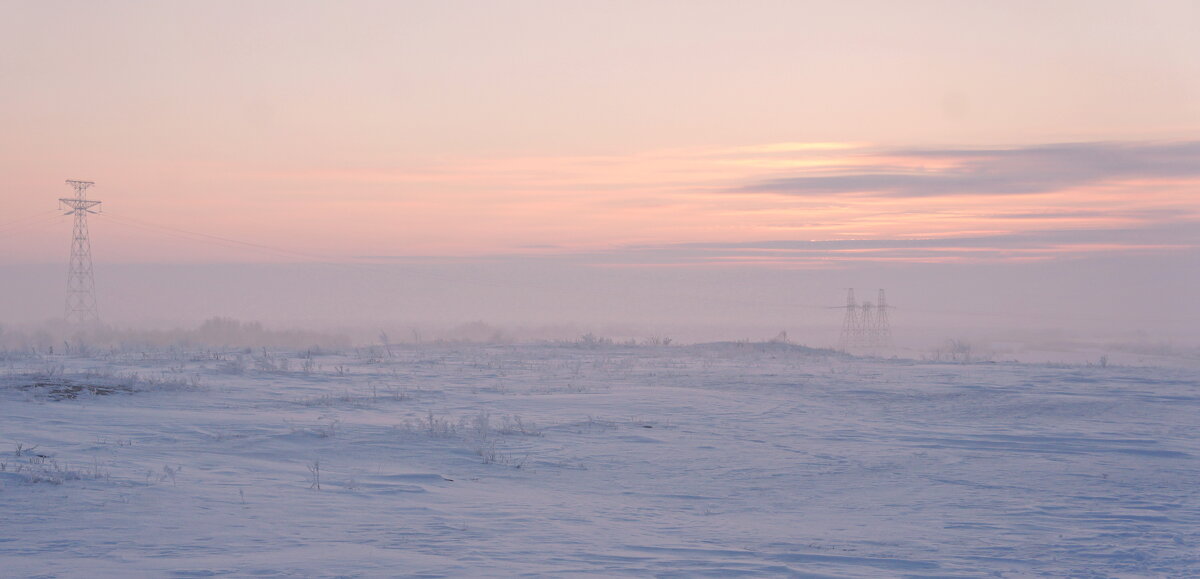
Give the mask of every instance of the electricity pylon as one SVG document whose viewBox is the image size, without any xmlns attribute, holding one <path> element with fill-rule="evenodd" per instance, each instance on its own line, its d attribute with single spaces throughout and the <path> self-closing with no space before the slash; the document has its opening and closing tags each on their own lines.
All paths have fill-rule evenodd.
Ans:
<svg viewBox="0 0 1200 579">
<path fill-rule="evenodd" d="M 874 305 L 869 301 L 857 303 L 854 294 L 854 289 L 848 289 L 846 306 L 841 306 L 846 310 L 839 344 L 839 348 L 844 351 L 852 349 L 877 349 L 891 347 L 891 333 L 885 293 L 883 289 L 879 290 L 878 300 Z"/>
<path fill-rule="evenodd" d="M 842 330 L 839 342 L 839 349 L 844 351 L 852 347 L 857 345 L 859 328 L 859 309 L 855 299 L 853 288 L 847 288 L 847 302 L 845 308 L 845 313 Z"/>
<path fill-rule="evenodd" d="M 68 279 L 68 284 L 65 313 L 67 322 L 82 325 L 99 323 L 96 301 L 90 243 L 87 221 L 87 215 L 100 205 L 100 201 L 86 199 L 85 193 L 94 183 L 89 181 L 67 180 L 66 183 L 75 189 L 75 198 L 60 198 L 60 208 L 69 208 L 65 215 L 74 215 L 73 234 Z"/>
<path fill-rule="evenodd" d="M 878 300 L 876 304 L 876 313 L 875 320 L 876 328 L 875 330 L 877 345 L 882 348 L 889 348 L 892 344 L 892 337 L 888 313 L 889 306 L 887 305 L 885 291 L 884 289 L 878 289 Z"/>
</svg>

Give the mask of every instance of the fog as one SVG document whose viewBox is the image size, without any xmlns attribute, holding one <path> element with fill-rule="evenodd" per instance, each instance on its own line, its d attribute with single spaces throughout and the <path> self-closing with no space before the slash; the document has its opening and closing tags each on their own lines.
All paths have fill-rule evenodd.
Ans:
<svg viewBox="0 0 1200 579">
<path fill-rule="evenodd" d="M 378 343 L 382 332 L 394 343 L 440 340 L 497 341 L 570 340 L 588 334 L 620 341 L 670 338 L 677 343 L 729 340 L 766 341 L 785 333 L 790 342 L 817 347 L 837 346 L 847 288 L 856 288 L 858 301 L 874 301 L 878 288 L 886 289 L 895 347 L 917 351 L 937 348 L 948 340 L 969 340 L 984 349 L 995 343 L 1038 347 L 1074 344 L 1188 349 L 1197 346 L 1200 306 L 1194 298 L 1199 287 L 1200 252 L 1182 254 L 1108 257 L 1012 264 L 915 264 L 814 269 L 713 268 L 601 266 L 576 257 L 509 257 L 446 263 L 109 264 L 97 261 L 95 272 L 99 312 L 104 324 L 115 331 L 155 331 L 160 342 L 176 331 L 180 340 L 201 340 L 193 331 L 211 317 L 260 324 L 269 331 L 319 334 L 330 343 Z M 66 264 L 27 264 L 1 266 L 0 317 L 10 337 L 38 328 L 60 328 L 65 294 Z"/>
</svg>

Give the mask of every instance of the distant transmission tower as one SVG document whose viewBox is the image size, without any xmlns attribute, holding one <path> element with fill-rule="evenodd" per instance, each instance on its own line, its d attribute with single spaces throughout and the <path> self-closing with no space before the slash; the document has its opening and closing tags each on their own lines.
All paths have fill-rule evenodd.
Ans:
<svg viewBox="0 0 1200 579">
<path fill-rule="evenodd" d="M 845 308 L 845 313 L 841 335 L 839 342 L 839 349 L 845 351 L 857 344 L 857 336 L 860 327 L 859 320 L 859 309 L 856 302 L 853 288 L 848 288 L 847 293 L 847 300 Z"/>
<path fill-rule="evenodd" d="M 853 287 L 848 290 L 842 330 L 839 342 L 839 348 L 844 351 L 855 349 L 883 349 L 891 346 L 891 332 L 885 293 L 883 289 L 879 290 L 877 303 L 873 304 L 867 301 L 860 304 L 856 302 Z"/>
<path fill-rule="evenodd" d="M 878 300 L 876 304 L 876 314 L 875 318 L 876 328 L 876 339 L 878 347 L 883 348 L 890 348 L 892 345 L 892 336 L 890 326 L 888 311 L 889 306 L 887 305 L 885 291 L 884 289 L 878 289 Z"/>
<path fill-rule="evenodd" d="M 75 198 L 60 198 L 60 209 L 64 206 L 70 209 L 65 214 L 74 216 L 73 235 L 68 280 L 68 288 L 66 302 L 66 318 L 69 323 L 80 324 L 98 324 L 99 318 L 96 303 L 90 242 L 87 221 L 87 215 L 100 205 L 101 201 L 85 199 L 86 190 L 95 183 L 87 181 L 67 180 L 66 183 L 75 189 Z"/>
</svg>

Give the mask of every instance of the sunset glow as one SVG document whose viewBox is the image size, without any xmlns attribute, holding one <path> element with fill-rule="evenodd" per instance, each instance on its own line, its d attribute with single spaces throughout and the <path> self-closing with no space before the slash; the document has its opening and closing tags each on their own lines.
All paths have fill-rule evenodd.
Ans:
<svg viewBox="0 0 1200 579">
<path fill-rule="evenodd" d="M 1071 3 L 1039 8 L 993 3 L 932 4 L 921 9 L 877 1 L 859 7 L 769 1 L 752 10 L 721 3 L 443 3 L 360 1 L 349 4 L 259 2 L 236 8 L 232 3 L 133 3 L 120 7 L 18 3 L 6 21 L 4 139 L 0 140 L 6 208 L 14 223 L 0 260 L 9 264 L 59 263 L 69 224 L 50 215 L 65 178 L 94 179 L 104 212 L 92 221 L 97 257 L 110 264 L 454 264 L 510 262 L 552 267 L 661 272 L 785 271 L 914 272 L 933 264 L 995 266 L 1102 259 L 1189 260 L 1200 248 L 1200 76 L 1195 5 L 1169 2 L 1142 10 L 1122 3 Z"/>
<path fill-rule="evenodd" d="M 1200 184 L 1200 169 L 1181 173 L 1169 167 L 1164 174 L 1059 174 L 1052 158 L 1040 165 L 1037 147 L 924 153 L 881 148 L 790 144 L 743 147 L 744 157 L 722 150 L 640 154 L 623 156 L 512 158 L 449 160 L 408 170 L 313 170 L 291 173 L 221 171 L 231 191 L 250 183 L 265 194 L 219 193 L 197 199 L 185 220 L 155 215 L 151 206 L 118 204 L 110 211 L 116 222 L 121 216 L 186 229 L 199 218 L 218 234 L 269 246 L 285 238 L 296 250 L 347 259 L 365 255 L 453 257 L 604 250 L 619 251 L 627 246 L 708 243 L 751 243 L 790 240 L 830 243 L 818 252 L 823 260 L 871 259 L 928 262 L 929 256 L 850 256 L 835 244 L 855 240 L 972 240 L 959 250 L 961 259 L 1021 259 L 1031 251 L 1061 257 L 1095 251 L 1174 251 L 1195 247 L 1189 243 L 1164 243 L 1159 231 L 1200 222 L 1193 196 Z M 1100 232 L 1138 230 L 1157 243 L 1080 242 L 1014 246 L 1013 240 L 1051 230 L 1069 238 L 1071 231 Z M 146 246 L 137 235 L 118 232 L 111 249 L 128 261 L 161 259 L 160 247 Z M 1118 150 L 1132 162 L 1145 148 L 1174 147 L 1200 161 L 1200 144 L 1186 143 L 1128 143 Z M 989 153 L 1027 157 L 1012 167 L 979 165 Z M 914 196 L 892 188 L 908 187 L 913 178 L 933 184 L 933 190 Z M 218 253 L 184 255 L 193 259 L 258 259 Z M 690 265 L 727 263 L 731 256 L 712 255 L 711 260 L 689 261 Z M 1065 145 L 1089 154 L 1091 145 Z M 784 260 L 759 265 L 798 265 Z M 767 150 L 777 154 L 767 160 L 759 156 Z"/>
</svg>

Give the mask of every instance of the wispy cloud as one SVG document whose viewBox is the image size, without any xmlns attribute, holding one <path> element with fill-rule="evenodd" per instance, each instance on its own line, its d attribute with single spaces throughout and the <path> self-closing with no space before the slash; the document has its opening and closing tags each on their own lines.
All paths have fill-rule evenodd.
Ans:
<svg viewBox="0 0 1200 579">
<path fill-rule="evenodd" d="M 448 261 L 510 255 L 576 257 L 579 263 L 671 266 L 752 264 L 770 267 L 824 267 L 850 261 L 902 262 L 1047 259 L 1098 252 L 1167 252 L 1200 244 L 1195 237 L 1166 236 L 1173 227 L 1200 231 L 1200 141 L 1066 143 L 990 149 L 888 148 L 858 143 L 791 143 L 656 150 L 604 155 L 411 160 L 405 166 L 273 167 L 229 173 L 230 191 L 201 216 L 232 238 L 244 215 L 276 214 L 285 198 L 288 219 L 252 219 L 253 240 L 283 239 L 312 253 L 441 257 Z M 255 183 L 253 196 L 236 187 L 243 181 Z M 157 246 L 138 244 L 137 252 L 158 251 Z"/>
<path fill-rule="evenodd" d="M 874 164 L 858 164 L 846 171 L 833 166 L 792 176 L 771 178 L 737 189 L 736 191 L 810 196 L 851 194 L 902 197 L 926 197 L 952 195 L 1023 195 L 1061 191 L 1072 188 L 1123 181 L 1150 181 L 1200 177 L 1200 141 L 1168 143 L 1068 143 L 993 150 L 961 149 L 902 149 L 882 151 L 872 155 L 880 160 Z"/>
<path fill-rule="evenodd" d="M 610 266 L 737 266 L 834 267 L 845 264 L 869 262 L 886 263 L 905 262 L 940 263 L 1038 261 L 1079 256 L 1194 251 L 1200 247 L 1200 227 L 1190 223 L 1167 223 L 1122 229 L 1046 229 L 995 235 L 937 238 L 814 240 L 773 240 L 721 243 L 692 243 L 632 246 L 585 255 L 586 263 Z"/>
</svg>

